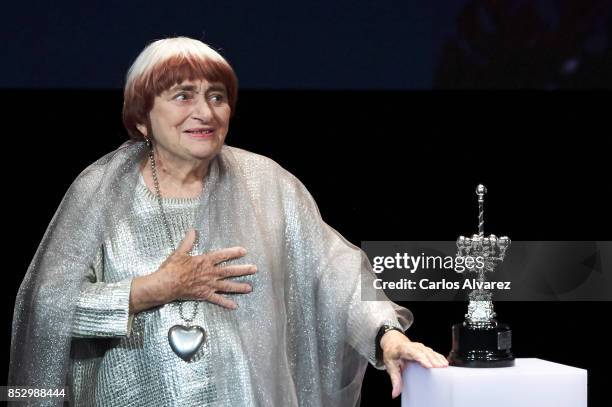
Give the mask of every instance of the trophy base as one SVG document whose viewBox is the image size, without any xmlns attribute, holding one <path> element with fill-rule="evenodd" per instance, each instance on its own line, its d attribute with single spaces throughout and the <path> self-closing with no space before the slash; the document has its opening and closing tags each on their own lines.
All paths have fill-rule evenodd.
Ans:
<svg viewBox="0 0 612 407">
<path fill-rule="evenodd" d="M 452 349 L 448 358 L 450 366 L 477 368 L 485 368 L 508 367 L 514 366 L 514 357 L 511 350 L 511 330 L 509 326 L 492 321 L 492 323 L 484 325 L 473 325 L 466 322 L 454 324 L 452 328 Z"/>
</svg>

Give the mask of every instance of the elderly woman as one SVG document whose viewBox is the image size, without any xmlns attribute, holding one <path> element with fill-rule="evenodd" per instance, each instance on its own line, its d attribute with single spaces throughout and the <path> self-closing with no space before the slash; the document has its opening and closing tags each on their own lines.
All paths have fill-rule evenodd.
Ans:
<svg viewBox="0 0 612 407">
<path fill-rule="evenodd" d="M 269 158 L 224 145 L 237 97 L 237 78 L 227 61 L 201 41 L 180 37 L 154 41 L 140 54 L 128 72 L 124 95 L 124 124 L 132 139 L 86 168 L 70 187 L 51 223 L 20 287 L 14 315 L 9 385 L 42 387 L 69 386 L 74 405 L 119 406 L 354 406 L 358 401 L 366 363 L 389 372 L 395 398 L 401 389 L 400 373 L 407 361 L 414 360 L 426 367 L 448 366 L 445 358 L 420 343 L 412 342 L 402 333 L 412 322 L 411 312 L 383 298 L 379 301 L 361 301 L 364 290 L 372 290 L 372 271 L 365 255 L 322 221 L 314 200 L 299 181 Z"/>
</svg>

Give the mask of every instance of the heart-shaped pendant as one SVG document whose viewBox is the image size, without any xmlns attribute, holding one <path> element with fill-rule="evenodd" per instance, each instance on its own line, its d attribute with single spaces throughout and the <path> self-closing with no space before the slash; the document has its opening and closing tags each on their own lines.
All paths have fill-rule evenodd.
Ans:
<svg viewBox="0 0 612 407">
<path fill-rule="evenodd" d="M 187 327 L 182 325 L 174 325 L 168 332 L 168 338 L 170 346 L 175 353 L 185 361 L 189 361 L 202 345 L 206 336 L 204 329 L 199 326 L 191 326 Z"/>
</svg>

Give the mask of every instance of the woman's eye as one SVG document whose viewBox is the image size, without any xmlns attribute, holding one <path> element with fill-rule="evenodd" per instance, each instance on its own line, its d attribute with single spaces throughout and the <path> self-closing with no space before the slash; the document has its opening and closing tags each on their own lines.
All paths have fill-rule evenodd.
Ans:
<svg viewBox="0 0 612 407">
<path fill-rule="evenodd" d="M 222 102 L 224 100 L 224 96 L 221 94 L 215 94 L 211 96 L 211 99 L 215 102 Z"/>
<path fill-rule="evenodd" d="M 192 98 L 192 96 L 188 93 L 183 92 L 178 94 L 174 97 L 174 99 L 179 100 L 188 100 Z"/>
</svg>

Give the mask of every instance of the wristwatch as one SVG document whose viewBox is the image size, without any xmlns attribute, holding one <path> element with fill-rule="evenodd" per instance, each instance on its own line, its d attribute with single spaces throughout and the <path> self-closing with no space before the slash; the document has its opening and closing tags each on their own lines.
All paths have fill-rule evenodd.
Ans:
<svg viewBox="0 0 612 407">
<path fill-rule="evenodd" d="M 392 330 L 394 330 L 404 334 L 403 330 L 395 326 L 387 324 L 383 324 L 378 331 L 375 341 L 376 343 L 376 350 L 375 355 L 377 360 L 382 362 L 383 351 L 380 345 L 381 340 L 384 334 Z"/>
</svg>

